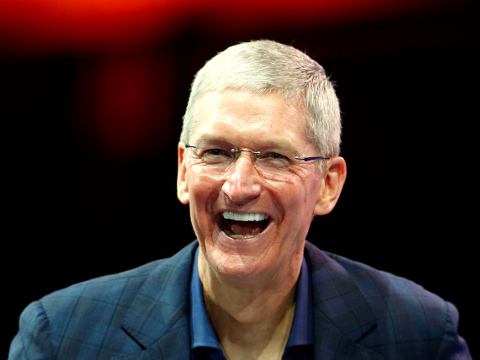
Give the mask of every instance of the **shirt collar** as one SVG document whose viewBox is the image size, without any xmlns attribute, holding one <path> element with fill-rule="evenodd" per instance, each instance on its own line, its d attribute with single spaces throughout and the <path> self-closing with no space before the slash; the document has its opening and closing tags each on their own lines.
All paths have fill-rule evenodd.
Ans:
<svg viewBox="0 0 480 360">
<path fill-rule="evenodd" d="M 194 261 L 192 273 L 190 295 L 190 320 L 191 342 L 191 349 L 198 347 L 212 347 L 221 350 L 221 348 L 208 318 L 206 311 L 203 295 L 203 287 L 199 277 L 198 266 L 198 259 L 199 249 L 197 248 Z"/>
<path fill-rule="evenodd" d="M 203 295 L 203 290 L 198 271 L 198 257 L 199 251 L 197 247 L 194 261 L 192 273 L 190 293 L 190 321 L 191 343 L 191 349 L 199 347 L 210 347 L 221 350 L 220 346 L 207 315 Z M 313 310 L 310 281 L 308 271 L 308 267 L 304 258 L 303 260 L 297 288 L 297 295 L 295 313 L 289 338 L 286 347 L 308 345 L 313 345 Z"/>
<path fill-rule="evenodd" d="M 296 301 L 296 305 L 294 317 L 290 334 L 286 347 L 304 345 L 309 345 L 313 344 L 313 307 L 309 274 L 308 270 L 308 266 L 304 257 L 302 264 L 297 287 Z"/>
</svg>

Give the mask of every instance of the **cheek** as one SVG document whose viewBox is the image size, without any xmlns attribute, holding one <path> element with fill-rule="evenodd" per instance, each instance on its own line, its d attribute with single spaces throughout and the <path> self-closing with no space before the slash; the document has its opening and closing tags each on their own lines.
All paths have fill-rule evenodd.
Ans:
<svg viewBox="0 0 480 360">
<path fill-rule="evenodd" d="M 189 186 L 190 214 L 193 225 L 198 236 L 200 236 L 199 231 L 207 225 L 212 222 L 210 217 L 212 213 L 213 205 L 218 194 L 219 185 L 217 181 L 209 176 L 192 171 L 188 174 Z"/>
<path fill-rule="evenodd" d="M 276 188 L 276 196 L 282 205 L 284 213 L 284 220 L 293 228 L 298 229 L 298 227 L 304 227 L 306 223 L 309 226 L 314 214 L 315 204 L 316 204 L 319 190 L 319 182 L 311 179 L 299 179 L 286 186 Z"/>
<path fill-rule="evenodd" d="M 198 166 L 188 166 L 186 173 L 186 178 L 188 185 L 190 196 L 193 199 L 200 200 L 208 196 L 208 194 L 218 186 L 218 181 L 212 176 L 204 174 Z"/>
<path fill-rule="evenodd" d="M 221 187 L 221 183 L 214 178 L 208 175 L 196 173 L 191 174 L 190 184 L 191 196 L 202 201 L 207 198 L 212 196 L 214 194 L 218 194 L 219 190 Z"/>
</svg>

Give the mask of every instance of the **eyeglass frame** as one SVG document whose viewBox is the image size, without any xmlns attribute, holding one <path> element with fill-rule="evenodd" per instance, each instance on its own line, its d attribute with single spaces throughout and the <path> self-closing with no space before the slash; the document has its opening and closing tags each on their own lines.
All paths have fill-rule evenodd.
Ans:
<svg viewBox="0 0 480 360">
<path fill-rule="evenodd" d="M 298 160 L 307 162 L 310 161 L 321 160 L 325 160 L 332 159 L 329 157 L 316 156 L 310 157 L 300 157 L 296 156 L 295 159 Z M 247 149 L 231 149 L 231 152 L 237 154 L 237 155 L 241 152 L 246 152 L 251 153 L 257 156 L 261 154 L 261 152 L 259 151 L 255 151 Z M 197 145 L 185 144 L 185 148 L 190 148 L 197 149 Z"/>
</svg>

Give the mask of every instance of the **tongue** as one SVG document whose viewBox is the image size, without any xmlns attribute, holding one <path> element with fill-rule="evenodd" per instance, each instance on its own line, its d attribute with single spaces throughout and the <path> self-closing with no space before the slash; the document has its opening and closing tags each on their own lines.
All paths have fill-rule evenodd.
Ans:
<svg viewBox="0 0 480 360">
<path fill-rule="evenodd" d="M 265 221 L 244 221 L 224 220 L 224 223 L 223 223 L 226 234 L 232 237 L 240 237 L 238 238 L 247 237 L 251 237 L 256 235 L 262 232 L 265 228 Z"/>
</svg>

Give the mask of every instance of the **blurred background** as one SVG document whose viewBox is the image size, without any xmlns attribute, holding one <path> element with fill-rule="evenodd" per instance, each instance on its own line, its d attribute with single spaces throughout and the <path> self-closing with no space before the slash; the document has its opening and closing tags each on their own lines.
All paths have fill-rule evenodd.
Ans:
<svg viewBox="0 0 480 360">
<path fill-rule="evenodd" d="M 348 164 L 348 180 L 337 208 L 328 216 L 315 219 L 308 238 L 321 248 L 411 279 L 455 304 L 460 310 L 460 333 L 468 340 L 473 357 L 478 354 L 472 289 L 478 285 L 474 270 L 478 255 L 478 155 L 479 39 L 478 8 L 472 0 L 320 0 L 272 1 L 232 0 L 228 2 L 209 0 L 68 0 L 0 0 L 0 209 L 2 249 L 0 253 L 4 283 L 1 300 L 4 311 L 4 355 L 17 329 L 18 315 L 28 303 L 62 287 L 94 277 L 125 270 L 162 257 L 170 256 L 194 239 L 187 208 L 176 199 L 176 148 L 192 76 L 216 53 L 238 42 L 264 38 L 291 44 L 315 58 L 336 83 L 344 118 L 343 154 Z"/>
</svg>

